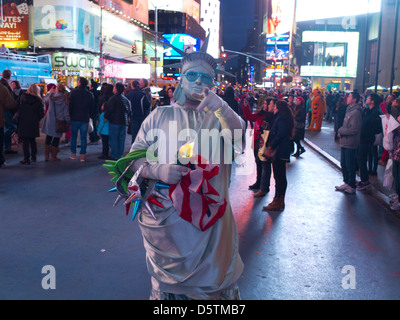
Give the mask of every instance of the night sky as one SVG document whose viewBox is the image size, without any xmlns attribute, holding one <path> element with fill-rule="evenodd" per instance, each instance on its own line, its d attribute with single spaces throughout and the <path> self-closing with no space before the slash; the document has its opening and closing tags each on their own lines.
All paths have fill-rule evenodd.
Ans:
<svg viewBox="0 0 400 320">
<path fill-rule="evenodd" d="M 224 30 L 223 35 L 223 44 L 225 49 L 239 51 L 247 44 L 247 36 L 248 30 L 254 26 L 254 4 L 255 0 L 220 0 L 221 19 L 223 20 L 223 26 Z"/>
</svg>

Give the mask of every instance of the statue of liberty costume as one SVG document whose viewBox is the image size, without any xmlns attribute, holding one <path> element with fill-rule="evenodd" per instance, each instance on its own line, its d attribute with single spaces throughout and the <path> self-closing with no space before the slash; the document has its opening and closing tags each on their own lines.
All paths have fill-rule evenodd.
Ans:
<svg viewBox="0 0 400 320">
<path fill-rule="evenodd" d="M 237 228 L 229 201 L 229 188 L 232 160 L 243 148 L 244 122 L 223 100 L 210 90 L 214 86 L 213 79 L 217 71 L 217 61 L 206 52 L 206 45 L 199 51 L 183 55 L 181 80 L 174 93 L 175 105 L 157 107 L 144 121 L 129 154 L 145 152 L 147 156 L 136 159 L 128 164 L 132 172 L 140 173 L 140 177 L 147 181 L 170 185 L 170 189 L 160 187 L 157 202 L 147 203 L 139 211 L 137 216 L 146 252 L 147 269 L 151 277 L 152 291 L 149 298 L 155 300 L 170 299 L 240 299 L 237 282 L 243 271 L 243 264 L 239 253 Z M 138 179 L 137 174 L 132 179 Z"/>
</svg>

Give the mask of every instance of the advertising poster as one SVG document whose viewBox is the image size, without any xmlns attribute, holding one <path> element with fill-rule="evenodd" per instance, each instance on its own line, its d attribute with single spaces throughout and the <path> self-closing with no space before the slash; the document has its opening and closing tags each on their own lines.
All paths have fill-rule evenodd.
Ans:
<svg viewBox="0 0 400 320">
<path fill-rule="evenodd" d="M 309 61 L 309 64 L 301 66 L 301 76 L 330 77 L 334 77 L 355 78 L 357 75 L 357 71 L 359 44 L 359 32 L 304 31 L 302 35 L 302 39 L 303 43 L 308 43 L 310 50 L 313 54 Z"/>
<path fill-rule="evenodd" d="M 144 24 L 148 25 L 149 20 L 148 19 L 148 13 L 149 7 L 148 0 L 133 0 L 129 1 L 117 0 L 100 0 L 99 3 L 100 6 L 104 6 L 104 9 L 112 12 L 116 11 L 121 12 L 121 14 L 127 17 L 135 19 Z"/>
<path fill-rule="evenodd" d="M 181 51 L 188 52 L 199 51 L 201 43 L 200 39 L 191 36 L 186 34 L 164 34 L 164 40 L 172 45 L 178 49 L 183 50 Z M 176 59 L 182 59 L 182 56 L 176 51 L 169 47 L 165 49 L 164 58 L 165 60 Z"/>
<path fill-rule="evenodd" d="M 281 35 L 287 33 L 287 32 L 291 33 L 292 31 L 294 17 L 295 5 L 295 0 L 268 0 L 267 25 L 267 36 Z"/>
<path fill-rule="evenodd" d="M 4 43 L 8 48 L 24 48 L 28 47 L 29 43 L 29 15 L 28 6 L 31 5 L 33 0 L 3 0 L 3 8 L 2 6 L 3 14 L 3 21 L 0 21 L 0 43 Z"/>
<path fill-rule="evenodd" d="M 35 46 L 40 46 L 46 48 L 52 48 L 56 47 L 65 48 L 82 49 L 90 51 L 99 51 L 99 43 L 98 38 L 100 31 L 100 12 L 99 7 L 90 2 L 82 0 L 77 0 L 69 1 L 66 6 L 65 1 L 59 0 L 53 0 L 50 5 L 47 0 L 34 0 L 34 34 Z"/>
<path fill-rule="evenodd" d="M 102 35 L 106 40 L 103 44 L 103 52 L 107 55 L 119 58 L 121 58 L 137 62 L 142 62 L 142 58 L 141 54 L 143 50 L 142 33 L 141 29 L 135 25 L 121 19 L 113 14 L 103 11 L 102 26 Z M 132 45 L 135 44 L 137 48 L 137 54 L 132 54 Z"/>
</svg>

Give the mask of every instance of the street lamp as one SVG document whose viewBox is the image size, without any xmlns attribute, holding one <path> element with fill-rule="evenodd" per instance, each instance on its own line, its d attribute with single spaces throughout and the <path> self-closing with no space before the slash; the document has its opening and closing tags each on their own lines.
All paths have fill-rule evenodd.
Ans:
<svg viewBox="0 0 400 320">
<path fill-rule="evenodd" d="M 158 37 L 158 9 L 161 8 L 165 8 L 169 6 L 168 4 L 160 6 L 159 7 L 155 5 L 154 4 L 152 1 L 150 1 L 153 6 L 154 6 L 155 10 L 155 51 L 154 49 L 155 55 L 155 85 L 157 88 L 158 84 L 157 65 L 157 55 Z"/>
</svg>

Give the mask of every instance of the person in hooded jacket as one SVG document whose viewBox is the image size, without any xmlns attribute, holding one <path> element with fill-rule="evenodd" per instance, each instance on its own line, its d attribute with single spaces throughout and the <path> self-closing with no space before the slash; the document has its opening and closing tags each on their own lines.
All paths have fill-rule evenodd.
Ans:
<svg viewBox="0 0 400 320">
<path fill-rule="evenodd" d="M 57 157 L 57 155 L 60 152 L 59 147 L 59 143 L 63 133 L 56 131 L 56 119 L 65 121 L 70 124 L 69 107 L 68 109 L 69 101 L 69 96 L 64 85 L 62 84 L 58 84 L 57 87 L 53 87 L 47 94 L 44 100 L 46 104 L 49 104 L 48 112 L 47 112 L 43 122 L 42 128 L 42 132 L 46 134 L 46 138 L 44 147 L 44 151 L 45 161 L 58 162 L 62 160 Z M 51 159 L 49 158 L 51 153 Z"/>
<path fill-rule="evenodd" d="M 22 139 L 23 145 L 24 159 L 20 161 L 21 164 L 28 165 L 32 162 L 36 162 L 37 149 L 36 138 L 40 136 L 39 127 L 39 123 L 44 115 L 44 106 L 42 98 L 40 96 L 40 88 L 36 85 L 32 83 L 27 90 L 19 99 L 16 104 L 16 112 L 19 112 L 18 123 L 18 134 Z"/>
</svg>

